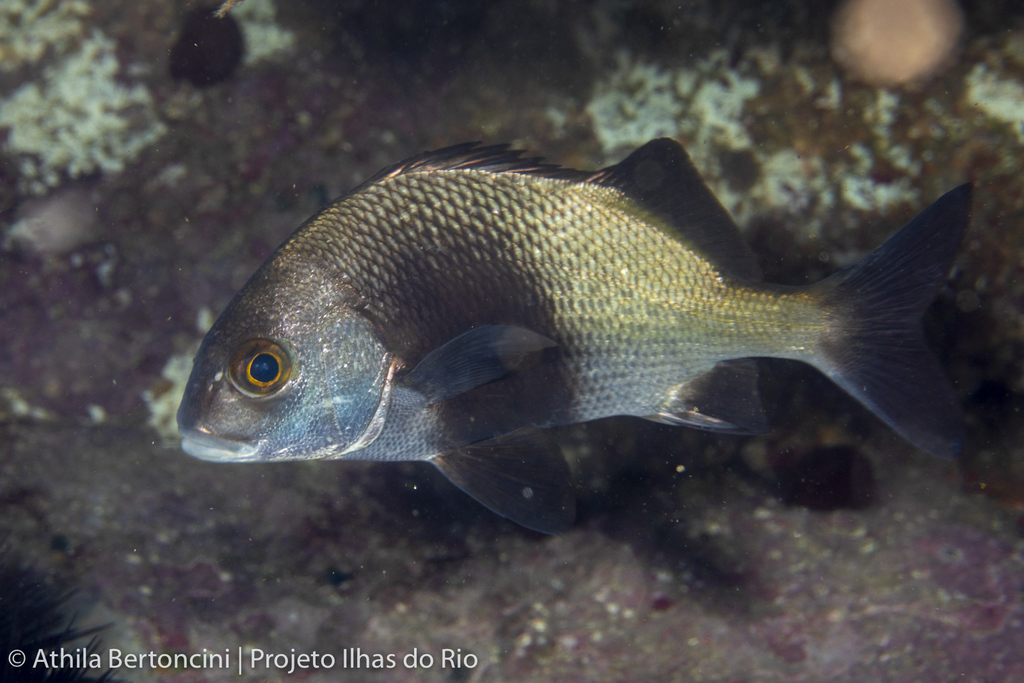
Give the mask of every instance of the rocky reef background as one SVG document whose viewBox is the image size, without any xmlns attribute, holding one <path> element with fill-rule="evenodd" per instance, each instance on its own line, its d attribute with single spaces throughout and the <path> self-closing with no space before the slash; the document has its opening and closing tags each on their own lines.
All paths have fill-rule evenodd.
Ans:
<svg viewBox="0 0 1024 683">
<path fill-rule="evenodd" d="M 850 68 L 885 63 L 892 40 L 857 61 L 837 54 L 837 32 L 858 30 L 837 2 L 407 1 L 247 0 L 216 22 L 195 2 L 0 0 L 0 537 L 20 560 L 79 590 L 72 601 L 82 627 L 110 623 L 99 650 L 162 654 L 240 651 L 249 681 L 291 678 L 277 666 L 249 670 L 251 653 L 333 653 L 337 666 L 293 674 L 307 680 L 470 681 L 526 680 L 1007 681 L 1024 679 L 1024 244 L 1024 10 L 1011 1 L 952 4 L 958 32 L 924 74 Z M 774 431 L 762 438 L 721 437 L 622 419 L 560 429 L 557 435 L 576 472 L 581 511 L 575 528 L 560 537 L 542 537 L 492 516 L 425 466 L 325 462 L 235 466 L 200 463 L 177 450 L 173 415 L 192 354 L 215 316 L 261 262 L 305 218 L 379 168 L 420 151 L 466 140 L 505 141 L 564 165 L 597 169 L 659 134 L 680 138 L 755 247 L 768 280 L 792 285 L 815 281 L 863 256 L 943 192 L 967 180 L 975 183 L 974 218 L 953 275 L 926 316 L 926 329 L 966 408 L 970 441 L 957 463 L 937 461 L 912 448 L 814 371 L 788 363 L 765 361 L 761 387 Z M 208 681 L 238 678 L 236 670 L 145 666 L 117 672 L 134 681 Z M 348 648 L 398 657 L 394 669 L 341 667 Z M 473 667 L 441 666 L 445 649 L 476 657 Z M 414 650 L 435 657 L 431 667 L 406 668 L 401 658 Z"/>
</svg>

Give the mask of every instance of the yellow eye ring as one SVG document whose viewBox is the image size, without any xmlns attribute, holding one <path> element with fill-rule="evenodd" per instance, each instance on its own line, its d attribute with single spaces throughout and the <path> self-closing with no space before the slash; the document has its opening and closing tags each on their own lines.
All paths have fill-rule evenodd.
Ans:
<svg viewBox="0 0 1024 683">
<path fill-rule="evenodd" d="M 234 386 L 241 392 L 249 396 L 258 397 L 268 396 L 280 390 L 289 380 L 292 366 L 289 354 L 280 344 L 264 339 L 253 339 L 243 343 L 232 355 L 229 364 L 229 375 Z"/>
</svg>

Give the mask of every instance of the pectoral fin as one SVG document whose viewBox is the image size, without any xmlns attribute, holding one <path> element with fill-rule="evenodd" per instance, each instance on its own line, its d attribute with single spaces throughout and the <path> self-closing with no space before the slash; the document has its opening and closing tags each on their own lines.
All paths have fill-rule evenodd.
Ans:
<svg viewBox="0 0 1024 683">
<path fill-rule="evenodd" d="M 521 430 L 514 433 L 437 456 L 432 461 L 454 484 L 494 512 L 532 530 L 555 535 L 568 529 L 575 518 L 575 496 L 568 466 L 558 449 L 535 430 Z"/>
<path fill-rule="evenodd" d="M 768 425 L 760 400 L 757 383 L 758 377 L 756 361 L 752 359 L 721 361 L 711 370 L 701 375 L 681 388 L 676 397 L 647 419 L 668 424 L 689 426 L 707 430 L 729 432 L 739 434 L 762 434 L 768 432 Z"/>
<path fill-rule="evenodd" d="M 424 396 L 428 405 L 442 401 L 498 379 L 520 366 L 529 355 L 558 345 L 552 340 L 525 328 L 503 325 L 484 325 L 462 334 L 427 354 L 402 381 L 404 385 Z"/>
</svg>

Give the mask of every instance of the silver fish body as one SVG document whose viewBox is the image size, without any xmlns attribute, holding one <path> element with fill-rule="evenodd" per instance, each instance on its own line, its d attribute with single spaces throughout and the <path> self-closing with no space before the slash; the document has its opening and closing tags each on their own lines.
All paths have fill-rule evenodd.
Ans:
<svg viewBox="0 0 1024 683">
<path fill-rule="evenodd" d="M 262 266 L 218 319 L 198 352 L 178 417 L 185 452 L 207 460 L 252 461 L 311 459 L 430 460 L 463 489 L 498 513 L 539 531 L 557 532 L 572 523 L 573 495 L 565 461 L 526 431 L 622 414 L 735 433 L 761 433 L 767 429 L 757 392 L 756 357 L 791 358 L 815 365 L 917 446 L 941 456 L 953 457 L 963 442 L 962 420 L 954 394 L 924 343 L 919 318 L 948 273 L 969 217 L 970 186 L 951 191 L 860 263 L 813 286 L 797 288 L 760 284 L 756 260 L 677 142 L 653 140 L 616 166 L 590 173 L 550 167 L 499 148 L 464 145 L 419 156 L 379 174 L 302 225 Z"/>
</svg>

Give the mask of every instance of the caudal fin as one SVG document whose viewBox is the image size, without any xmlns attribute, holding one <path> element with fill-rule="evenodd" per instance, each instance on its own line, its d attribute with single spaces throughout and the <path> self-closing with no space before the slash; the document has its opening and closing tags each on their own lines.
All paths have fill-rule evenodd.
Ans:
<svg viewBox="0 0 1024 683">
<path fill-rule="evenodd" d="M 960 404 L 937 359 L 926 346 L 920 321 L 922 314 L 947 277 L 970 217 L 971 186 L 967 183 L 945 194 L 859 263 L 836 274 L 815 286 L 822 291 L 826 309 L 839 322 L 838 333 L 825 341 L 817 365 L 837 383 L 913 444 L 939 457 L 953 458 L 961 451 L 966 436 Z"/>
</svg>

